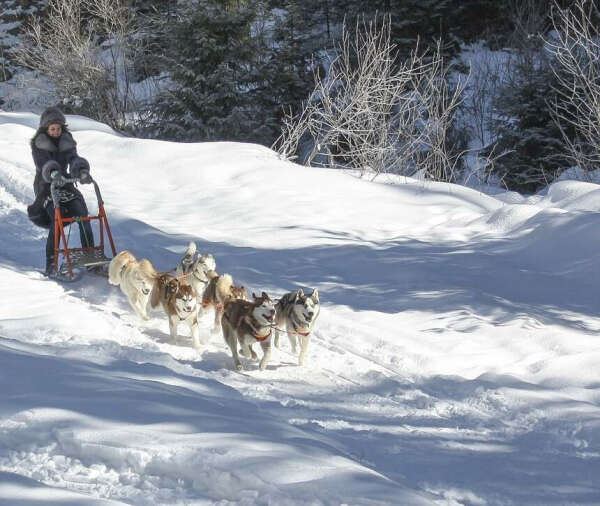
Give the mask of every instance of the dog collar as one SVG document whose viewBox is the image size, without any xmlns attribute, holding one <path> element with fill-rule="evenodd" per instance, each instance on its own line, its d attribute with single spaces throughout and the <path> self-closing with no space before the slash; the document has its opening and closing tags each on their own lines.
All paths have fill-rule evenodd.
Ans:
<svg viewBox="0 0 600 506">
<path fill-rule="evenodd" d="M 268 332 L 265 334 L 261 334 L 252 323 L 249 319 L 247 315 L 244 319 L 245 323 L 249 326 L 251 330 L 251 334 L 256 340 L 260 342 L 265 340 L 271 335 L 272 329 L 271 327 L 268 327 Z"/>
<path fill-rule="evenodd" d="M 307 337 L 309 334 L 310 336 L 310 330 L 305 327 L 300 326 L 296 325 L 296 322 L 292 321 L 292 322 L 294 326 L 294 331 L 298 334 L 304 337 Z"/>
<path fill-rule="evenodd" d="M 262 335 L 253 331 L 252 334 L 252 335 L 257 341 L 261 342 L 265 340 L 270 336 L 272 331 L 270 327 L 269 330 L 266 334 Z"/>
</svg>

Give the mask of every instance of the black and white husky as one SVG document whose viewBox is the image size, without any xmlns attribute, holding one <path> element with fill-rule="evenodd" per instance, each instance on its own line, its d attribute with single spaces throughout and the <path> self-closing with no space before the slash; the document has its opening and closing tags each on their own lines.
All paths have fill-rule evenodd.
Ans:
<svg viewBox="0 0 600 506">
<path fill-rule="evenodd" d="M 211 278 L 208 274 L 212 271 L 216 271 L 216 262 L 212 254 L 198 254 L 195 243 L 191 241 L 184 255 L 176 269 L 176 277 L 182 277 L 184 274 L 186 282 L 190 284 L 197 295 L 199 301 L 201 300 L 204 292 Z"/>
<path fill-rule="evenodd" d="M 302 289 L 296 291 L 287 293 L 279 299 L 276 305 L 276 318 L 274 344 L 279 349 L 279 329 L 284 329 L 288 336 L 292 349 L 293 354 L 297 354 L 297 346 L 296 337 L 298 336 L 300 343 L 299 365 L 303 365 L 305 361 L 310 336 L 314 328 L 315 323 L 320 312 L 320 306 L 318 290 L 314 289 L 311 295 L 305 295 Z"/>
</svg>

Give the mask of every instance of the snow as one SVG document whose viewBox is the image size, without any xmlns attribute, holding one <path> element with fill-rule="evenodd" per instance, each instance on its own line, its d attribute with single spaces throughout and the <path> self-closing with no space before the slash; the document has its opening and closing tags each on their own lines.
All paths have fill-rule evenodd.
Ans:
<svg viewBox="0 0 600 506">
<path fill-rule="evenodd" d="M 103 125 L 78 117 L 68 117 L 81 155 L 88 158 L 101 188 L 117 247 L 150 259 L 159 270 L 173 269 L 191 240 L 216 257 L 217 267 L 256 293 L 264 290 L 276 297 L 296 287 L 318 288 L 323 305 L 305 366 L 298 367 L 285 337 L 265 372 L 246 360 L 243 374 L 234 372 L 230 353 L 220 336 L 210 335 L 211 316 L 201 320 L 204 349 L 195 351 L 186 328 L 179 344 L 169 342 L 167 319 L 157 310 L 147 322 L 137 319 L 119 290 L 92 274 L 75 283 L 61 285 L 41 277 L 45 231 L 32 225 L 26 217 L 34 173 L 28 145 L 39 117 L 26 113 L 0 113 L 0 385 L 0 504 L 272 504 L 276 505 L 399 504 L 477 505 L 514 504 L 598 504 L 600 500 L 600 355 L 598 299 L 599 185 L 563 180 L 528 198 L 509 192 L 487 195 L 470 188 L 393 176 L 370 181 L 344 171 L 302 167 L 279 159 L 271 150 L 257 145 L 230 143 L 182 144 L 120 137 Z M 81 186 L 90 207 L 95 208 L 92 188 Z"/>
</svg>

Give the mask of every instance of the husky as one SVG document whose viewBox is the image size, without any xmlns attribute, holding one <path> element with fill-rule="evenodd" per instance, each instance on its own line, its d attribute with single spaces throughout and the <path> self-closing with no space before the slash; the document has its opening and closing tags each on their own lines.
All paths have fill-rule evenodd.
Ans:
<svg viewBox="0 0 600 506">
<path fill-rule="evenodd" d="M 276 347 L 279 348 L 279 331 L 284 325 L 292 348 L 292 352 L 295 356 L 297 352 L 296 336 L 298 336 L 301 350 L 299 355 L 298 364 L 303 365 L 305 361 L 310 335 L 313 330 L 315 323 L 320 312 L 320 306 L 318 290 L 314 289 L 311 295 L 305 295 L 302 289 L 296 291 L 287 293 L 279 299 L 276 305 L 276 325 L 274 342 Z"/>
<path fill-rule="evenodd" d="M 201 305 L 203 313 L 210 307 L 214 308 L 215 314 L 214 324 L 212 332 L 217 334 L 221 326 L 221 318 L 226 304 L 230 301 L 236 299 L 248 300 L 247 292 L 243 286 L 234 286 L 232 276 L 228 274 L 219 275 L 216 271 L 209 271 L 207 274 L 209 281 L 203 293 Z"/>
<path fill-rule="evenodd" d="M 177 344 L 177 330 L 178 324 L 183 322 L 187 324 L 190 329 L 194 348 L 200 349 L 197 303 L 197 295 L 191 285 L 167 274 L 162 274 L 157 278 L 155 289 L 152 293 L 151 304 L 154 309 L 160 302 L 168 318 L 171 339 L 173 344 Z"/>
<path fill-rule="evenodd" d="M 266 293 L 262 292 L 260 298 L 253 294 L 253 302 L 240 299 L 231 300 L 226 303 L 221 322 L 224 339 L 231 350 L 236 370 L 241 371 L 243 367 L 238 356 L 238 345 L 241 345 L 241 352 L 246 358 L 259 359 L 251 346 L 258 341 L 263 349 L 263 356 L 259 365 L 260 370 L 264 370 L 270 358 L 271 352 L 271 335 L 273 323 L 275 316 L 275 307 L 273 302 Z"/>
<path fill-rule="evenodd" d="M 203 294 L 210 280 L 208 273 L 216 270 L 216 263 L 212 254 L 202 254 L 196 255 L 196 246 L 194 242 L 190 242 L 188 248 L 176 270 L 176 276 L 181 277 L 185 276 L 186 280 L 194 289 L 197 295 L 199 302 L 201 302 Z"/>
<path fill-rule="evenodd" d="M 109 268 L 109 283 L 120 287 L 121 291 L 126 295 L 131 306 L 139 317 L 145 320 L 149 319 L 148 312 L 148 308 L 151 295 L 157 277 L 157 273 L 149 260 L 145 259 L 137 260 L 133 254 L 127 250 L 123 250 L 110 261 Z"/>
</svg>

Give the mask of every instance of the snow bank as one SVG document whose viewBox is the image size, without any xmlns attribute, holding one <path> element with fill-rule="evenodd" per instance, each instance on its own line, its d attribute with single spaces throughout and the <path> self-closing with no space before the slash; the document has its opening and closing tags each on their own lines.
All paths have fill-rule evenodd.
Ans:
<svg viewBox="0 0 600 506">
<path fill-rule="evenodd" d="M 38 122 L 34 115 L 0 113 L 0 276 L 5 287 L 0 296 L 0 369 L 5 394 L 0 412 L 0 501 L 21 494 L 34 500 L 41 482 L 66 503 L 72 494 L 87 494 L 80 504 L 120 501 L 130 504 L 594 504 L 600 499 L 597 477 L 600 467 L 600 409 L 598 284 L 598 186 L 588 183 L 562 181 L 533 198 L 505 192 L 492 196 L 459 186 L 392 177 L 369 181 L 347 172 L 303 167 L 279 160 L 271 150 L 256 145 L 227 143 L 180 144 L 118 137 L 102 126 L 83 120 L 74 133 L 81 155 L 86 156 L 101 187 L 117 246 L 149 258 L 159 270 L 174 268 L 191 239 L 217 257 L 217 267 L 253 291 L 265 290 L 275 296 L 298 287 L 319 288 L 323 307 L 305 367 L 298 367 L 285 339 L 265 372 L 249 361 L 244 375 L 233 372 L 230 354 L 219 336 L 210 336 L 211 318 L 201 321 L 203 351 L 192 350 L 186 329 L 177 344 L 169 342 L 167 319 L 157 311 L 147 323 L 137 320 L 120 292 L 94 276 L 64 287 L 41 277 L 45 232 L 30 225 L 25 213 L 34 173 L 27 144 Z M 82 186 L 91 209 L 95 208 L 92 188 Z"/>
</svg>

